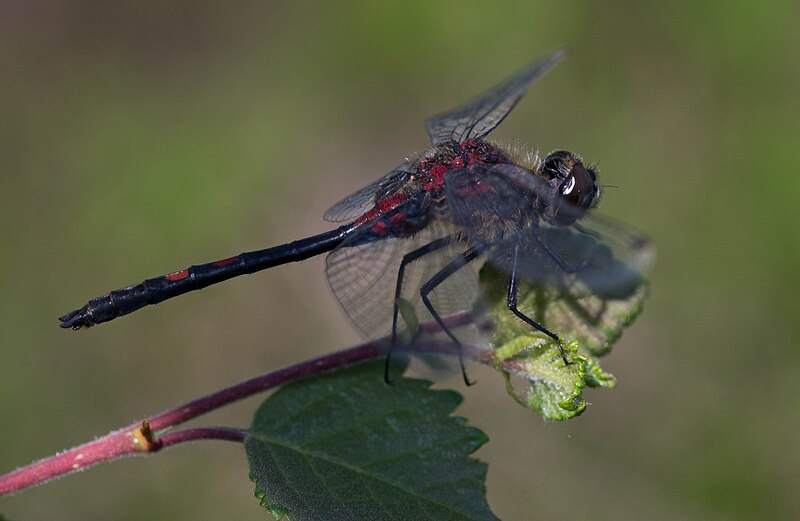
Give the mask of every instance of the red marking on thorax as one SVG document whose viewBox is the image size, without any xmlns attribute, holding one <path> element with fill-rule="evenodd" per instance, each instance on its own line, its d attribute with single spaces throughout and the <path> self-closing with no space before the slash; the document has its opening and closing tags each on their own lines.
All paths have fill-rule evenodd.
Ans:
<svg viewBox="0 0 800 521">
<path fill-rule="evenodd" d="M 240 259 L 237 255 L 232 257 L 216 261 L 211 263 L 214 266 L 223 266 L 231 264 L 236 262 Z"/>
<path fill-rule="evenodd" d="M 428 173 L 429 179 L 425 186 L 426 190 L 439 189 L 443 186 L 444 182 L 444 175 L 449 169 L 446 165 L 441 163 L 432 167 Z"/>
<path fill-rule="evenodd" d="M 165 279 L 170 282 L 180 281 L 189 277 L 189 273 L 188 269 L 184 269 L 164 276 Z"/>
<path fill-rule="evenodd" d="M 471 138 L 457 144 L 446 144 L 435 149 L 426 157 L 421 158 L 417 166 L 414 178 L 417 185 L 426 191 L 440 192 L 445 183 L 445 174 L 452 169 L 470 167 L 477 163 L 488 164 L 501 163 L 509 161 L 503 151 L 480 139 Z M 408 199 L 407 195 L 403 190 L 376 201 L 374 207 L 360 216 L 354 222 L 355 226 L 376 221 L 372 227 L 373 233 L 382 234 L 389 232 L 390 223 L 379 221 L 381 217 L 397 208 Z M 483 193 L 491 188 L 484 185 L 477 185 L 465 188 L 464 195 Z M 401 221 L 405 213 L 399 213 L 391 218 L 392 224 Z"/>
<path fill-rule="evenodd" d="M 460 143 L 460 147 L 463 151 L 467 148 L 474 148 L 478 146 L 478 143 L 476 139 L 472 138 L 470 138 Z"/>
<path fill-rule="evenodd" d="M 435 154 L 424 159 L 419 163 L 418 168 L 419 175 L 425 176 L 423 185 L 426 190 L 438 191 L 443 187 L 445 174 L 450 170 L 473 166 L 477 163 L 490 164 L 507 161 L 505 154 L 494 146 L 482 140 L 470 138 L 456 145 L 452 144 L 444 145 L 435 150 Z"/>
<path fill-rule="evenodd" d="M 474 183 L 460 187 L 457 191 L 457 195 L 465 197 L 475 195 L 486 193 L 491 191 L 493 189 L 487 184 L 479 181 Z"/>
</svg>

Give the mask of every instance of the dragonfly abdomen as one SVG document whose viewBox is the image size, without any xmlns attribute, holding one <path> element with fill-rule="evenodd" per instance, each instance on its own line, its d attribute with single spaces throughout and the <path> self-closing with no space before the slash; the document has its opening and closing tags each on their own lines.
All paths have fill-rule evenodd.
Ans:
<svg viewBox="0 0 800 521">
<path fill-rule="evenodd" d="M 287 263 L 299 261 L 330 251 L 343 242 L 357 227 L 352 224 L 348 224 L 332 231 L 259 251 L 243 253 L 233 257 L 205 264 L 195 265 L 179 271 L 146 280 L 138 284 L 112 291 L 106 295 L 90 300 L 86 305 L 59 318 L 62 328 L 78 329 L 109 321 L 128 314 L 148 305 L 156 304 L 188 292 L 198 290 L 234 277 L 251 273 Z"/>
</svg>

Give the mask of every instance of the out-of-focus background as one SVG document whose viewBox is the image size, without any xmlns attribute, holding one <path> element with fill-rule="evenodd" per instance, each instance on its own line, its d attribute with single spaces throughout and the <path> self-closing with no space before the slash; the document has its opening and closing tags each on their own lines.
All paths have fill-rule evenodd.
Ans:
<svg viewBox="0 0 800 521">
<path fill-rule="evenodd" d="M 597 163 L 607 189 L 602 212 L 649 232 L 660 250 L 646 311 L 602 363 L 620 380 L 617 390 L 589 391 L 590 409 L 574 422 L 547 424 L 509 399 L 497 374 L 477 370 L 460 412 L 492 438 L 477 455 L 489 463 L 488 498 L 502 519 L 797 519 L 800 515 L 800 409 L 800 277 L 800 100 L 800 4 L 678 1 L 661 6 L 638 2 L 485 2 L 471 7 L 462 2 L 58 2 L 41 0 L 4 2 L 0 26 L 0 473 L 256 374 L 354 344 L 360 340 L 328 291 L 319 259 L 228 282 L 78 334 L 58 329 L 56 317 L 113 288 L 184 267 L 327 230 L 320 217 L 328 205 L 381 175 L 428 143 L 422 120 L 473 96 L 539 56 L 566 44 L 571 58 L 537 84 L 492 137 L 542 150 L 568 148 Z M 229 443 L 203 443 L 171 450 L 152 458 L 121 460 L 0 501 L 0 512 L 12 519 L 265 519 L 253 495 L 242 447 Z M 254 400 L 207 418 L 203 423 L 247 425 Z"/>
</svg>

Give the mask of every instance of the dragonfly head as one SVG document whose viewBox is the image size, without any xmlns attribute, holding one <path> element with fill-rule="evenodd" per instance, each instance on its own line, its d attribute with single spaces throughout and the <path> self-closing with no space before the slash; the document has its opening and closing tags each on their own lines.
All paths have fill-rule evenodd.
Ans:
<svg viewBox="0 0 800 521">
<path fill-rule="evenodd" d="M 541 174 L 554 192 L 548 206 L 543 213 L 544 218 L 552 225 L 561 226 L 569 225 L 582 217 L 590 209 L 595 207 L 599 201 L 600 195 L 600 187 L 596 182 L 597 174 L 595 169 L 584 165 L 580 156 L 568 151 L 553 151 L 545 158 L 541 165 Z"/>
</svg>

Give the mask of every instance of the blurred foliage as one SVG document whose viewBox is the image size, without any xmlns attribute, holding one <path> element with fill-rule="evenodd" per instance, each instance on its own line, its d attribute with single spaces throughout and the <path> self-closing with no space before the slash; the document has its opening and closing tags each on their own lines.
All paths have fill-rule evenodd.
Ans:
<svg viewBox="0 0 800 521">
<path fill-rule="evenodd" d="M 488 492 L 492 510 L 506 519 L 652 519 L 794 519 L 800 517 L 795 479 L 800 468 L 800 419 L 792 407 L 798 397 L 800 252 L 800 177 L 794 173 L 800 133 L 800 36 L 797 3 L 637 2 L 364 2 L 66 2 L 10 0 L 0 16 L 0 270 L 0 355 L 1 470 L 12 468 L 247 376 L 351 344 L 357 338 L 328 294 L 318 260 L 235 281 L 79 334 L 58 330 L 55 317 L 103 292 L 159 273 L 325 230 L 318 218 L 332 202 L 394 167 L 400 158 L 426 147 L 423 119 L 474 95 L 536 57 L 565 44 L 573 51 L 567 61 L 537 84 L 493 137 L 542 149 L 571 148 L 597 164 L 607 189 L 600 210 L 650 233 L 660 253 L 645 311 L 602 364 L 620 382 L 616 392 L 590 394 L 592 412 L 566 424 L 543 424 L 507 398 L 500 379 L 477 369 L 461 410 L 493 440 L 476 454 L 489 463 Z M 150 459 L 120 461 L 2 501 L 1 510 L 12 519 L 262 518 L 239 446 L 191 445 Z M 211 423 L 246 424 L 250 403 L 210 418 Z"/>
</svg>

